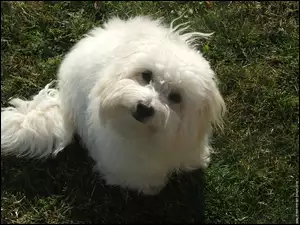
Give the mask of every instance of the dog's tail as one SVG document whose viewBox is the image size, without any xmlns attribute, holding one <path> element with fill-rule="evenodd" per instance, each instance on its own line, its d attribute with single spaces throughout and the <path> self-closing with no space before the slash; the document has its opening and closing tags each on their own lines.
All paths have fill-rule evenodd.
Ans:
<svg viewBox="0 0 300 225">
<path fill-rule="evenodd" d="M 55 155 L 65 147 L 65 142 L 64 138 L 66 134 L 63 119 L 61 112 L 60 101 L 58 90 L 50 87 L 54 82 L 51 82 L 29 101 L 22 100 L 18 98 L 14 98 L 9 102 L 12 106 L 1 109 L 1 155 L 15 155 L 20 157 L 25 156 L 33 158 L 44 158 Z"/>
</svg>

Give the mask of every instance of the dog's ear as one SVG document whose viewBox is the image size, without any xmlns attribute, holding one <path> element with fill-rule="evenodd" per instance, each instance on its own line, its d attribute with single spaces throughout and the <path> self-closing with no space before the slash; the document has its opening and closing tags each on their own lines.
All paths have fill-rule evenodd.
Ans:
<svg viewBox="0 0 300 225">
<path fill-rule="evenodd" d="M 223 119 L 226 109 L 225 103 L 215 82 L 212 82 L 211 87 L 208 93 L 207 97 L 206 106 L 204 112 L 206 117 L 213 126 L 222 129 L 223 127 Z"/>
</svg>

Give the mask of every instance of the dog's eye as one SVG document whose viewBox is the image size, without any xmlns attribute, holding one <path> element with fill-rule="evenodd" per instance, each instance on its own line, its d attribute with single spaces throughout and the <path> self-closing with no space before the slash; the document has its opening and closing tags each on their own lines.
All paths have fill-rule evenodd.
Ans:
<svg viewBox="0 0 300 225">
<path fill-rule="evenodd" d="M 181 95 L 178 93 L 170 93 L 168 97 L 168 99 L 174 103 L 180 103 L 182 100 Z"/>
<path fill-rule="evenodd" d="M 152 72 L 148 70 L 145 71 L 141 73 L 143 74 L 141 74 L 143 78 L 146 83 L 150 83 L 150 82 L 152 79 Z"/>
</svg>

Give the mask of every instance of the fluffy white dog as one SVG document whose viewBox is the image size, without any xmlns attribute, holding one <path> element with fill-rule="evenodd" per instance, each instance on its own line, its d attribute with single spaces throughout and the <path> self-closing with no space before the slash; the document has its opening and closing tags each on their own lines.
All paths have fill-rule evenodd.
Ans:
<svg viewBox="0 0 300 225">
<path fill-rule="evenodd" d="M 225 105 L 217 86 L 215 75 L 209 64 L 193 44 L 197 37 L 206 37 L 210 35 L 196 32 L 185 32 L 187 27 L 181 28 L 183 24 L 173 27 L 173 21 L 170 27 L 164 26 L 160 20 L 153 20 L 147 17 L 135 17 L 126 21 L 116 18 L 109 20 L 103 27 L 95 28 L 76 44 L 66 56 L 59 69 L 58 89 L 52 88 L 48 85 L 29 101 L 14 99 L 9 102 L 14 106 L 1 109 L 1 154 L 13 154 L 20 156 L 44 158 L 56 154 L 72 141 L 73 136 L 76 132 L 96 163 L 96 168 L 108 185 L 118 185 L 146 194 L 156 194 L 164 187 L 170 174 L 182 170 L 186 171 L 208 166 L 210 150 L 209 137 L 215 124 L 221 126 Z"/>
</svg>

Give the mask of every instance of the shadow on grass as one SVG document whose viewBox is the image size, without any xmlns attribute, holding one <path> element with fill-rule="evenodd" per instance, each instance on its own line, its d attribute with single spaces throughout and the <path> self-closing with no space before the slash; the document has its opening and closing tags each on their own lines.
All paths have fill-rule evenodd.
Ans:
<svg viewBox="0 0 300 225">
<path fill-rule="evenodd" d="M 160 223 L 180 223 L 184 222 L 191 223 L 199 223 L 204 222 L 204 200 L 203 196 L 204 182 L 203 172 L 200 170 L 178 176 L 173 176 L 167 186 L 156 196 L 139 196 L 134 192 L 124 190 L 117 187 L 111 187 L 105 186 L 103 181 L 96 174 L 92 172 L 93 162 L 87 154 L 87 152 L 80 147 L 78 143 L 74 143 L 69 146 L 54 159 L 49 159 L 45 161 L 31 161 L 9 157 L 2 158 L 2 172 L 1 192 L 6 191 L 12 194 L 20 193 L 30 201 L 34 198 L 48 198 L 52 196 L 61 196 L 63 202 L 71 206 L 65 219 L 75 222 L 94 223 L 133 223 L 137 222 Z"/>
</svg>

